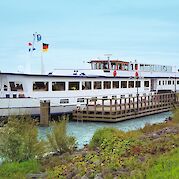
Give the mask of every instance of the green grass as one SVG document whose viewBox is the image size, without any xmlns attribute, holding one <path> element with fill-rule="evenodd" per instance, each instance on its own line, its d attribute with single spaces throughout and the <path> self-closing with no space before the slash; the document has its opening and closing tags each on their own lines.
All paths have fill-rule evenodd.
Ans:
<svg viewBox="0 0 179 179">
<path fill-rule="evenodd" d="M 50 136 L 51 146 L 54 151 L 60 151 L 61 155 L 64 152 L 69 151 L 69 152 L 60 156 L 52 156 L 41 159 L 39 161 L 35 160 L 30 160 L 23 162 L 5 162 L 0 167 L 0 179 L 25 179 L 28 173 L 38 173 L 40 171 L 48 173 L 48 178 L 59 178 L 63 179 L 67 178 L 80 177 L 86 175 L 90 178 L 94 178 L 96 174 L 101 173 L 105 179 L 117 177 L 119 178 L 144 179 L 179 179 L 179 133 L 174 131 L 179 131 L 179 109 L 176 110 L 172 121 L 160 124 L 151 125 L 147 125 L 142 129 L 135 131 L 125 132 L 112 128 L 106 128 L 98 129 L 93 136 L 88 147 L 83 150 L 80 150 L 73 153 L 73 150 L 67 150 L 70 143 L 75 145 L 74 141 L 70 141 L 66 140 L 66 125 L 64 122 L 62 126 L 53 131 L 53 136 Z M 166 128 L 168 128 L 170 132 L 166 132 Z M 63 151 L 58 149 L 64 147 Z M 55 125 L 56 128 L 59 125 Z"/>
<path fill-rule="evenodd" d="M 149 168 L 146 174 L 146 178 L 151 179 L 179 179 L 179 147 L 171 152 L 166 154 L 167 155 L 163 155 L 154 161 L 153 165 Z"/>
<path fill-rule="evenodd" d="M 7 163 L 3 163 L 0 167 L 0 178 L 3 179 L 24 179 L 26 178 L 26 174 L 30 173 L 34 173 L 38 172 L 40 167 L 39 166 L 38 162 L 35 160 L 31 160 L 33 161 L 28 161 L 19 163 L 17 162 Z"/>
</svg>

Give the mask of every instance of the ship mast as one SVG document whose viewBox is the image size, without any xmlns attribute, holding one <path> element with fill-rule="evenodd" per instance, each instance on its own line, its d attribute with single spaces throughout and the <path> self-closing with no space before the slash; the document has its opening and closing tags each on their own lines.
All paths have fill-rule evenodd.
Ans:
<svg viewBox="0 0 179 179">
<path fill-rule="evenodd" d="M 108 68 L 110 71 L 111 67 L 110 58 L 112 55 L 113 54 L 104 54 L 105 57 L 106 55 L 108 62 Z"/>
</svg>

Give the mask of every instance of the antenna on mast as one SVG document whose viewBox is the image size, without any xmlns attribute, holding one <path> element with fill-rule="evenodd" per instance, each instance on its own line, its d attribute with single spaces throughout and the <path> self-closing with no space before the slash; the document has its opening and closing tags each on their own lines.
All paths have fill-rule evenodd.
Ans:
<svg viewBox="0 0 179 179">
<path fill-rule="evenodd" d="M 111 69 L 110 56 L 111 58 L 112 54 L 104 54 L 105 57 L 106 55 L 108 62 L 108 68 Z"/>
</svg>

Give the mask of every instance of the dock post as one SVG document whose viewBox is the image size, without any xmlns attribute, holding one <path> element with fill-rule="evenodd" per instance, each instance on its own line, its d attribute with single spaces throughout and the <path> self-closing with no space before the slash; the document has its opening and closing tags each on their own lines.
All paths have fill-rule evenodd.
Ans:
<svg viewBox="0 0 179 179">
<path fill-rule="evenodd" d="M 115 99 L 115 112 L 117 116 L 117 99 L 115 97 L 114 101 Z"/>
<path fill-rule="evenodd" d="M 124 111 L 126 117 L 127 111 L 127 102 L 125 97 L 124 100 Z"/>
<path fill-rule="evenodd" d="M 141 95 L 140 100 L 140 110 L 143 110 L 143 97 Z"/>
<path fill-rule="evenodd" d="M 86 106 L 86 114 L 88 114 L 89 108 L 89 99 L 87 99 Z"/>
<path fill-rule="evenodd" d="M 110 120 L 112 117 L 112 110 L 113 108 L 112 99 L 110 99 Z"/>
<path fill-rule="evenodd" d="M 96 115 L 97 102 L 97 100 L 95 98 L 94 105 L 94 115 Z"/>
<path fill-rule="evenodd" d="M 102 99 L 102 115 L 104 115 L 104 99 Z"/>
<path fill-rule="evenodd" d="M 148 94 L 147 101 L 147 109 L 150 109 L 150 96 Z"/>
<path fill-rule="evenodd" d="M 119 104 L 120 108 L 120 114 L 122 117 L 122 99 L 120 97 L 120 106 Z"/>
<path fill-rule="evenodd" d="M 45 100 L 41 100 L 43 101 L 40 101 L 40 126 L 45 127 L 47 127 L 49 125 L 50 113 L 50 101 Z"/>
<path fill-rule="evenodd" d="M 131 114 L 131 97 L 129 97 L 128 106 L 129 104 L 129 111 Z"/>
<path fill-rule="evenodd" d="M 134 108 L 132 108 L 134 112 L 135 108 L 135 97 L 132 97 L 133 101 L 132 99 L 132 107 Z"/>
</svg>

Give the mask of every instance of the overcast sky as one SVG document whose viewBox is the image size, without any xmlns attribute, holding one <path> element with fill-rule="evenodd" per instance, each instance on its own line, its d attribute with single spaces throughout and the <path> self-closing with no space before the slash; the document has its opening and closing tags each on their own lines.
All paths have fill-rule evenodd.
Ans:
<svg viewBox="0 0 179 179">
<path fill-rule="evenodd" d="M 43 53 L 43 57 L 46 71 L 52 71 L 53 68 L 87 68 L 86 62 L 93 58 L 98 57 L 101 59 L 105 58 L 104 54 L 109 53 L 113 55 L 112 58 L 124 60 L 137 60 L 140 62 L 146 63 L 178 65 L 179 57 L 179 0 L 87 0 L 53 0 L 47 1 L 43 0 L 32 0 L 28 1 L 22 0 L 5 0 L 0 2 L 0 60 L 1 64 L 0 71 L 15 72 L 20 68 L 25 70 L 29 61 L 31 64 L 32 72 L 40 72 L 40 54 L 39 49 L 41 45 L 37 43 L 37 49 L 31 57 L 28 51 L 28 42 L 31 42 L 33 37 L 32 34 L 35 32 L 41 33 L 43 42 L 49 43 L 49 52 Z"/>
</svg>

